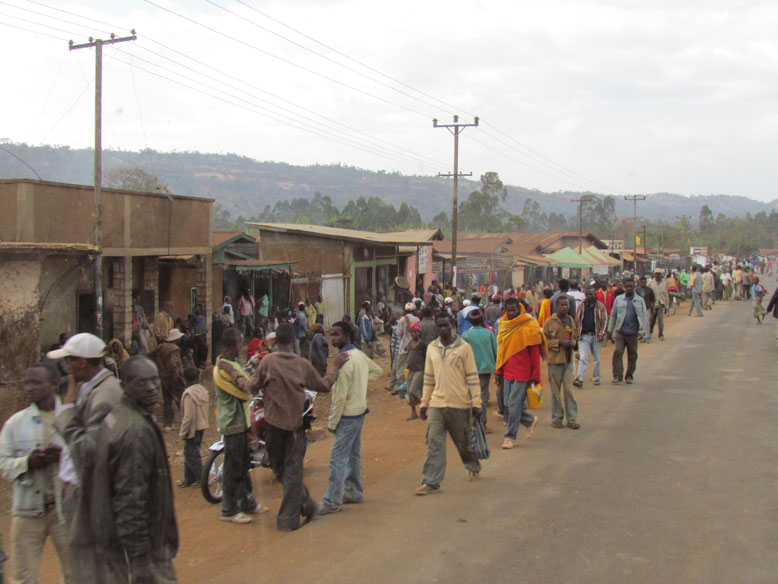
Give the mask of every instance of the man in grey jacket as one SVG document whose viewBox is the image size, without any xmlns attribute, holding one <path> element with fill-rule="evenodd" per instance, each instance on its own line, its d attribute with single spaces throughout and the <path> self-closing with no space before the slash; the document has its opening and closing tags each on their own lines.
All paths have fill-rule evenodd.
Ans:
<svg viewBox="0 0 778 584">
<path fill-rule="evenodd" d="M 123 394 L 117 378 L 103 366 L 104 342 L 93 334 L 81 333 L 71 337 L 61 349 L 46 353 L 49 359 L 65 358 L 65 367 L 68 374 L 68 386 L 54 423 L 57 430 L 66 442 L 60 462 L 59 477 L 64 483 L 64 511 L 68 534 L 69 549 L 74 579 L 81 584 L 104 582 L 103 565 L 97 554 L 95 537 L 91 530 L 89 518 L 92 495 L 92 475 L 98 436 L 103 419 L 118 403 Z"/>
<path fill-rule="evenodd" d="M 624 293 L 616 296 L 607 327 L 607 339 L 615 343 L 612 362 L 613 378 L 613 384 L 620 384 L 623 378 L 628 384 L 633 382 L 638 355 L 639 338 L 643 336 L 648 339 L 649 331 L 647 317 L 647 310 L 644 300 L 639 295 L 635 294 L 635 284 L 633 279 L 625 279 L 623 283 Z M 626 347 L 627 353 L 627 371 L 624 377 L 623 362 L 623 355 Z"/>
</svg>

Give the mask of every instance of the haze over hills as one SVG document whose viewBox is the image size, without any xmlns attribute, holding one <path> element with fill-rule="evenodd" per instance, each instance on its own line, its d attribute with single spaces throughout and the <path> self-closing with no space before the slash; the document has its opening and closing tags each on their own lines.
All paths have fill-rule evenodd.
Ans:
<svg viewBox="0 0 778 584">
<path fill-rule="evenodd" d="M 296 166 L 280 162 L 259 161 L 235 154 L 218 154 L 194 152 L 160 152 L 149 150 L 138 152 L 105 150 L 103 154 L 104 174 L 115 168 L 139 168 L 160 178 L 177 194 L 213 198 L 233 216 L 258 216 L 265 207 L 281 200 L 296 197 L 311 197 L 317 192 L 330 196 L 335 205 L 342 207 L 350 200 L 375 196 L 397 207 L 404 202 L 416 207 L 426 222 L 442 210 L 450 213 L 452 183 L 446 179 L 367 170 L 341 165 Z M 638 214 L 642 217 L 675 223 L 679 215 L 687 215 L 696 220 L 702 206 L 707 204 L 715 216 L 721 213 L 730 217 L 769 211 L 778 205 L 778 199 L 764 203 L 742 196 L 724 195 L 702 195 L 690 197 L 668 193 L 648 194 L 647 199 L 639 203 Z M 66 146 L 33 146 L 5 142 L 2 147 L 23 159 L 45 180 L 92 185 L 93 167 L 93 151 L 89 149 L 72 149 Z M 541 211 L 562 213 L 569 217 L 577 213 L 577 206 L 570 201 L 580 196 L 580 192 L 546 192 L 507 185 L 508 195 L 505 206 L 510 213 L 521 213 L 525 200 L 532 199 L 540 204 Z M 7 153 L 0 150 L 0 178 L 36 178 L 30 169 Z M 481 185 L 478 181 L 461 180 L 459 193 L 461 201 Z M 632 204 L 616 196 L 616 215 L 632 216 Z M 489 169 L 500 173 L 500 167 Z"/>
</svg>

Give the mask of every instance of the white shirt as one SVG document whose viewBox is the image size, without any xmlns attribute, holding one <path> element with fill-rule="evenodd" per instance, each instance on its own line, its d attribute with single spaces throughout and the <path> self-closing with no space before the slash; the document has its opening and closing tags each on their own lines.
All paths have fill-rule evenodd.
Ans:
<svg viewBox="0 0 778 584">
<path fill-rule="evenodd" d="M 68 446 L 63 444 L 60 460 L 58 476 L 62 481 L 71 485 L 79 485 L 79 480 Z M 78 394 L 76 404 L 71 403 L 67 404 L 61 404 L 58 402 L 56 410 L 57 415 L 64 410 L 81 405 L 91 389 L 92 385 L 96 379 L 105 369 L 101 369 L 91 380 L 82 384 Z"/>
<path fill-rule="evenodd" d="M 567 293 L 567 295 L 568 295 L 572 297 L 576 300 L 576 303 L 584 302 L 586 298 L 585 293 L 579 290 L 575 289 L 569 289 Z"/>
</svg>

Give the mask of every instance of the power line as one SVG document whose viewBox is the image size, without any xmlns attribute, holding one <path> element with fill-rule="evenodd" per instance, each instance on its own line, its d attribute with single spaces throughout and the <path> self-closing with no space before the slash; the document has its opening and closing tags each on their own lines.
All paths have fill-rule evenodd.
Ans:
<svg viewBox="0 0 778 584">
<path fill-rule="evenodd" d="M 0 25 L 19 30 L 43 36 L 57 40 L 62 41 L 67 41 L 67 39 L 31 29 L 10 24 L 6 22 L 0 21 Z"/>
<path fill-rule="evenodd" d="M 55 17 L 49 15 L 44 13 L 12 4 L 5 2 L 0 0 L 0 4 L 4 5 L 20 10 L 55 20 L 68 24 L 80 27 L 87 28 L 86 25 L 81 24 Z M 44 26 L 42 23 L 38 23 Z"/>
<path fill-rule="evenodd" d="M 397 153 L 385 150 L 374 150 L 383 147 L 371 144 L 363 139 L 357 137 L 341 136 L 350 142 L 352 146 L 365 147 L 372 148 L 373 153 L 393 158 L 397 161 L 407 164 L 421 164 L 420 161 L 407 156 L 403 152 Z M 265 107 L 251 102 L 238 95 L 235 95 L 218 88 L 207 86 L 211 90 L 216 91 L 235 99 L 246 102 L 258 109 L 268 111 L 277 116 L 281 116 L 281 119 L 270 117 L 276 121 L 289 124 L 295 127 L 300 128 L 296 123 L 304 123 L 269 109 Z M 136 56 L 135 58 L 147 63 L 162 70 L 176 75 L 193 83 L 201 83 L 197 80 L 158 64 Z M 331 129 L 317 120 L 308 117 L 309 122 L 322 126 L 329 130 Z M 244 90 L 234 87 L 232 88 L 246 94 L 250 97 L 260 99 Z M 218 84 L 220 82 L 211 77 L 203 75 L 206 79 L 210 79 Z M 192 70 L 191 68 L 184 66 L 188 69 Z M 121 52 L 125 52 L 118 49 Z"/>
<path fill-rule="evenodd" d="M 191 85 L 150 70 L 113 57 L 117 61 L 133 66 L 137 69 L 171 82 L 191 90 L 228 104 L 263 116 L 270 119 L 290 126 L 295 128 L 344 145 L 364 150 L 385 158 L 390 158 L 398 162 L 406 164 L 409 162 L 389 156 L 384 153 L 329 135 L 319 132 L 313 129 L 298 125 L 294 123 L 284 121 L 266 113 L 259 111 L 253 108 L 251 103 L 239 97 L 234 98 L 249 104 L 243 105 L 203 90 L 195 85 Z"/>
<path fill-rule="evenodd" d="M 177 53 L 204 67 L 211 69 L 223 76 L 263 93 L 269 95 L 275 99 L 312 114 L 316 118 L 310 118 L 283 106 L 253 94 L 239 87 L 227 84 L 169 57 L 139 45 L 145 51 L 169 61 L 179 67 L 184 68 L 217 83 L 230 87 L 281 110 L 303 118 L 311 122 L 325 126 L 321 120 L 326 120 L 338 126 L 345 128 L 354 133 L 361 134 L 371 140 L 389 145 L 396 150 L 395 154 L 406 156 L 410 154 L 420 159 L 424 159 L 435 164 L 440 164 L 440 161 L 423 154 L 412 151 L 407 148 L 376 137 L 305 107 L 297 104 L 270 92 L 222 71 L 185 54 L 176 51 L 153 39 L 148 39 L 162 47 Z M 141 60 L 150 63 L 150 61 L 137 57 Z M 332 131 L 342 131 L 331 127 Z M 152 62 L 156 66 L 162 67 Z"/>
<path fill-rule="evenodd" d="M 546 176 L 580 188 L 589 189 L 578 182 L 590 183 L 611 192 L 620 192 L 580 174 L 559 163 L 517 140 L 493 124 L 482 120 L 483 124 L 493 129 L 522 148 L 547 162 L 542 161 L 502 141 L 488 133 L 484 133 L 520 155 L 548 169 L 574 179 L 572 182 L 544 172 L 492 148 L 491 149 L 512 160 Z M 425 114 L 317 72 L 203 24 L 149 0 L 143 0 L 149 4 L 169 13 L 254 50 L 353 90 L 393 106 L 427 117 Z M 236 1 L 254 12 L 359 65 L 409 89 L 454 109 L 466 110 L 452 105 L 376 69 L 294 28 L 241 0 Z M 368 79 L 395 91 L 399 90 L 344 65 L 316 51 L 265 27 L 210 0 L 205 0 L 213 5 L 253 25 Z M 67 14 L 109 26 L 116 26 L 99 20 L 83 16 L 33 0 L 26 1 Z M 427 105 L 432 105 L 427 101 L 400 91 L 404 95 Z M 332 121 L 340 126 L 340 122 Z"/>
<path fill-rule="evenodd" d="M 310 36 L 256 8 L 248 4 L 242 0 L 235 0 L 239 3 L 270 20 L 339 55 L 398 84 L 438 102 L 444 105 L 454 111 L 461 109 L 412 86 L 375 68 L 360 61 L 322 42 L 315 38 Z M 465 112 L 472 116 L 469 112 Z"/>
<path fill-rule="evenodd" d="M 256 27 L 288 42 L 298 47 L 349 71 L 411 99 L 421 102 L 428 106 L 437 108 L 438 105 L 416 97 L 386 83 L 375 79 L 362 72 L 341 63 L 308 47 L 257 23 L 233 11 L 218 4 L 213 0 L 205 0 L 206 2 Z M 250 8 L 247 4 L 243 4 Z"/>
<path fill-rule="evenodd" d="M 620 192 L 619 190 L 610 188 L 596 181 L 587 178 L 575 172 L 556 162 L 526 145 L 520 142 L 505 132 L 487 121 L 483 122 L 483 123 L 530 152 L 535 155 L 547 161 L 560 169 L 569 175 L 573 176 L 579 180 L 583 180 L 611 192 Z M 528 155 L 521 153 L 526 156 Z"/>
<path fill-rule="evenodd" d="M 207 25 L 203 24 L 163 6 L 157 4 L 151 0 L 142 0 L 145 2 L 162 10 L 189 22 L 235 42 L 267 56 L 271 57 L 292 66 L 342 86 L 382 102 L 402 109 L 409 112 L 429 119 L 429 116 L 412 108 L 397 103 L 326 75 L 296 63 L 227 34 Z"/>
<path fill-rule="evenodd" d="M 382 142 L 389 145 L 396 150 L 393 154 L 407 159 L 409 153 L 421 159 L 425 159 L 435 164 L 441 164 L 441 162 L 423 154 L 413 152 L 404 147 L 389 142 L 373 136 L 367 133 L 327 117 L 307 108 L 300 106 L 272 93 L 241 80 L 205 63 L 169 47 L 152 39 L 148 39 L 165 48 L 190 59 L 223 75 L 229 77 L 274 97 L 274 98 L 287 103 L 317 116 L 317 119 L 302 117 L 313 123 L 324 125 L 318 118 L 323 118 L 328 120 L 353 132 L 361 134 L 376 142 Z M 157 56 L 165 59 L 179 66 L 187 69 L 212 80 L 217 81 L 212 77 L 210 77 L 192 68 L 182 64 L 164 55 L 152 51 L 141 45 L 141 48 Z M 94 21 L 110 26 L 110 24 L 96 19 L 91 19 L 69 11 L 55 8 L 33 0 L 27 0 L 35 4 L 56 10 L 76 17 Z M 84 26 L 79 23 L 48 15 L 37 11 L 21 8 L 34 14 L 76 26 Z M 254 98 L 269 104 L 277 108 L 287 111 L 293 115 L 300 116 L 300 114 L 254 95 L 250 94 L 244 90 L 233 86 L 234 89 L 246 93 Z M 171 72 L 176 73 L 147 60 L 137 57 L 143 61 Z M 404 163 L 420 164 L 420 160 L 412 160 L 408 159 Z M 0 4 L 8 4 L 4 2 L 0 0 Z M 186 79 L 193 81 L 190 77 Z M 76 34 L 71 31 L 70 34 Z M 378 145 L 379 149 L 382 146 Z"/>
<path fill-rule="evenodd" d="M 562 182 L 577 188 L 582 188 L 587 190 L 587 188 L 578 183 L 574 183 L 557 175 L 553 175 L 536 168 L 505 153 L 485 143 L 474 138 L 470 139 L 476 143 L 519 164 L 529 169 L 560 182 Z"/>
</svg>

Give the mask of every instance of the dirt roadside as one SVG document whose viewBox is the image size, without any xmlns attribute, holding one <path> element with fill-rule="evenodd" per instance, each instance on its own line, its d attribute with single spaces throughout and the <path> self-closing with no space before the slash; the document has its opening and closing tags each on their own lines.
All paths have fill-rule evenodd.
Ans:
<svg viewBox="0 0 778 584">
<path fill-rule="evenodd" d="M 226 558 L 236 558 L 256 551 L 286 535 L 275 530 L 275 516 L 280 505 L 282 490 L 269 469 L 254 469 L 252 475 L 255 497 L 271 510 L 250 525 L 240 526 L 219 522 L 219 505 L 211 505 L 204 500 L 198 489 L 174 489 L 181 545 L 175 564 L 181 582 L 209 581 L 218 577 Z M 386 375 L 370 384 L 368 394 L 369 412 L 362 435 L 363 481 L 367 492 L 382 479 L 410 465 L 416 465 L 420 476 L 424 450 L 425 423 L 419 420 L 407 421 L 409 410 L 406 404 L 385 390 L 388 380 Z M 325 423 L 330 403 L 329 395 L 323 394 L 316 401 L 315 412 L 319 419 L 314 425 L 317 440 L 309 445 L 305 461 L 305 481 L 315 499 L 319 502 L 327 486 L 329 450 L 331 439 Z M 179 482 L 183 475 L 183 443 L 174 432 L 165 435 L 174 481 Z M 677 342 L 694 324 L 695 318 L 687 318 L 682 308 L 676 317 L 666 318 L 666 343 Z M 47 542 L 41 569 L 41 582 L 45 584 L 59 582 L 59 571 L 52 546 Z M 4 501 L 0 515 L 0 524 L 3 528 L 3 542 L 7 550 L 10 543 L 10 485 L 3 481 L 0 491 Z M 498 448 L 503 424 L 495 417 L 494 386 L 491 403 L 488 409 L 488 421 L 495 431 L 490 440 L 492 448 Z M 605 386 L 610 384 L 610 361 L 613 347 L 609 344 L 602 352 L 602 377 Z M 550 392 L 546 390 L 544 404 L 538 412 L 541 417 L 540 431 L 550 423 Z M 214 427 L 206 432 L 202 454 L 207 455 L 207 446 L 219 437 Z M 585 404 L 585 391 L 592 386 L 590 376 L 579 398 L 579 403 Z M 375 360 L 386 372 L 389 368 L 388 356 Z M 638 376 L 647 374 L 648 363 L 641 361 L 638 367 Z M 548 387 L 545 366 L 543 386 Z M 6 565 L 6 574 L 11 566 Z M 714 310 L 722 308 L 720 303 Z"/>
</svg>

